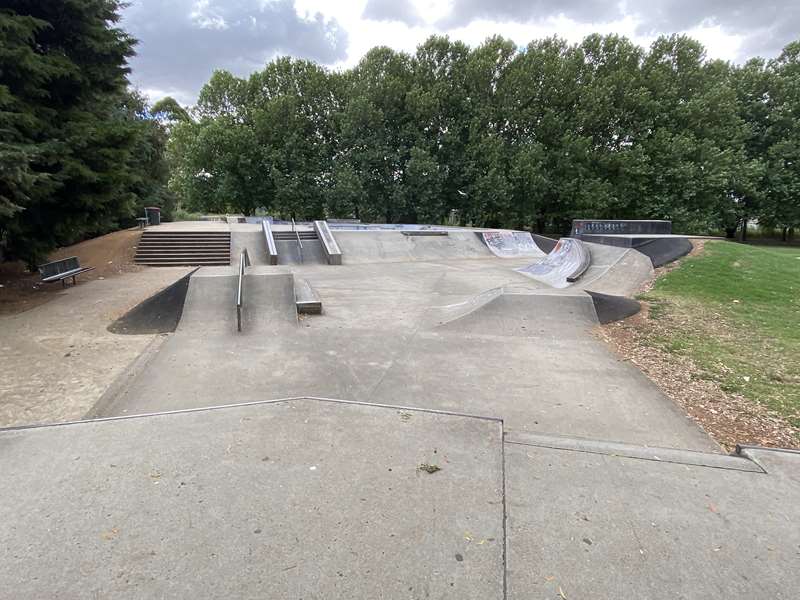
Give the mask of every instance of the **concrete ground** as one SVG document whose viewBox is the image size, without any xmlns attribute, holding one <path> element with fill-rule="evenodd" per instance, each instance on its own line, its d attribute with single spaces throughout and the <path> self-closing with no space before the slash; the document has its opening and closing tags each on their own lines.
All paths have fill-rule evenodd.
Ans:
<svg viewBox="0 0 800 600">
<path fill-rule="evenodd" d="M 109 324 L 139 303 L 189 272 L 189 268 L 163 268 L 123 274 L 113 278 L 85 282 L 66 288 L 51 302 L 18 314 L 0 317 L 0 427 L 81 419 L 110 387 L 148 347 L 151 351 L 164 339 L 156 335 L 124 336 L 109 333 L 106 328 Z"/>
<path fill-rule="evenodd" d="M 0 431 L 0 461 L 4 492 L 0 510 L 0 588 L 21 599 L 48 597 L 89 598 L 352 598 L 545 599 L 588 598 L 697 599 L 794 598 L 800 582 L 800 533 L 795 525 L 800 514 L 800 452 L 748 448 L 734 456 L 507 432 L 499 420 L 315 399 L 288 400 L 155 415 Z"/>
<path fill-rule="evenodd" d="M 40 398 L 27 380 L 55 370 L 62 392 L 69 388 L 56 353 L 33 368 L 24 364 L 25 354 L 48 356 L 25 341 L 50 330 L 60 332 L 58 353 L 77 320 L 81 354 L 99 339 L 87 360 L 84 393 L 90 400 L 106 389 L 88 415 L 114 418 L 63 425 L 0 431 L 0 471 L 4 472 L 0 520 L 0 587 L 20 598 L 56 597 L 483 598 L 545 599 L 602 598 L 794 598 L 799 584 L 800 453 L 754 449 L 729 457 L 632 364 L 616 359 L 592 333 L 599 319 L 589 291 L 630 296 L 652 272 L 651 262 L 634 250 L 591 246 L 593 264 L 577 285 L 558 291 L 513 271 L 532 259 L 497 259 L 469 231 L 426 237 L 403 236 L 400 232 L 334 232 L 344 254 L 342 267 L 308 262 L 265 267 L 259 258 L 260 233 L 248 224 L 219 225 L 231 228 L 234 255 L 246 246 L 255 265 L 247 269 L 242 333 L 236 332 L 236 266 L 203 268 L 191 276 L 180 323 L 168 336 L 115 336 L 104 331 L 114 311 L 145 294 L 145 279 L 115 280 L 114 287 L 78 286 L 59 304 L 13 323 L 15 334 L 3 347 L 20 349 L 21 359 L 0 366 L 21 371 L 6 389 Z M 294 300 L 294 277 L 306 279 L 322 298 L 323 315 L 297 317 Z M 154 269 L 135 275 L 166 285 L 186 272 Z M 113 338 L 120 339 L 122 361 L 111 354 Z M 53 413 L 55 420 L 70 419 L 73 412 Z"/>
<path fill-rule="evenodd" d="M 339 403 L 298 400 L 279 403 L 13 431 L 0 432 L 0 470 L 3 474 L 3 500 L 0 504 L 0 588 L 5 596 L 21 600 L 39 598 L 451 598 L 484 600 L 504 598 L 504 522 L 502 424 L 498 421 Z"/>
<path fill-rule="evenodd" d="M 293 265 L 291 272 L 308 280 L 322 298 L 323 314 L 295 322 L 291 280 L 277 272 L 290 273 L 286 267 L 253 267 L 246 277 L 246 310 L 270 314 L 268 318 L 252 318 L 245 312 L 242 334 L 236 332 L 234 307 L 235 283 L 230 269 L 201 269 L 192 277 L 181 324 L 141 373 L 121 392 L 104 397 L 91 414 L 98 417 L 126 415 L 295 396 L 315 396 L 453 411 L 503 418 L 509 430 L 545 432 L 636 443 L 714 451 L 720 448 L 633 366 L 614 357 L 590 331 L 598 323 L 590 297 L 579 290 L 554 295 L 544 286 L 512 270 L 529 259 L 506 260 L 489 256 L 481 260 L 414 261 L 348 265 Z M 473 302 L 491 290 L 498 290 L 499 297 L 481 306 Z"/>
<path fill-rule="evenodd" d="M 667 462 L 663 453 L 638 450 L 629 457 L 618 447 L 609 448 L 601 443 L 584 445 L 581 450 L 566 449 L 556 440 L 528 440 L 520 436 L 508 439 L 505 448 L 508 508 L 508 598 L 515 600 L 534 598 L 632 598 L 652 600 L 705 599 L 796 598 L 800 583 L 800 539 L 798 499 L 800 495 L 800 453 L 762 449 L 747 450 L 748 459 L 729 456 L 725 463 L 694 464 L 703 456 L 685 452 Z"/>
</svg>

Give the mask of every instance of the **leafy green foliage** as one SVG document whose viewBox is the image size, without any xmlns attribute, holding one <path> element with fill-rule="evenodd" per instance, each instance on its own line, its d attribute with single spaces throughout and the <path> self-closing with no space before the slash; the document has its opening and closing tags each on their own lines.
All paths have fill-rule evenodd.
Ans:
<svg viewBox="0 0 800 600">
<path fill-rule="evenodd" d="M 116 26 L 120 5 L 116 0 L 70 0 L 36 3 L 9 0 L 0 11 L 0 188 L 0 243 L 6 258 L 22 258 L 32 265 L 41 260 L 54 247 L 117 228 L 150 202 L 169 207 L 170 197 L 163 187 L 168 175 L 164 161 L 165 131 L 150 117 L 142 97 L 127 90 L 127 58 L 133 54 L 134 40 Z"/>
<path fill-rule="evenodd" d="M 171 147 L 174 188 L 187 206 L 200 210 L 232 210 L 251 213 L 259 206 L 281 215 L 308 218 L 326 215 L 392 222 L 419 221 L 566 230 L 573 218 L 672 218 L 678 231 L 732 231 L 753 219 L 789 228 L 800 223 L 798 116 L 800 44 L 790 45 L 776 61 L 754 60 L 740 67 L 706 59 L 702 45 L 686 36 L 661 37 L 647 51 L 616 35 L 591 35 L 575 46 L 557 38 L 537 40 L 520 50 L 511 41 L 495 36 L 474 49 L 446 37 L 432 36 L 412 56 L 383 47 L 372 48 L 352 70 L 330 73 L 306 61 L 280 58 L 246 80 L 218 71 L 201 92 L 194 118 L 176 124 Z"/>
</svg>

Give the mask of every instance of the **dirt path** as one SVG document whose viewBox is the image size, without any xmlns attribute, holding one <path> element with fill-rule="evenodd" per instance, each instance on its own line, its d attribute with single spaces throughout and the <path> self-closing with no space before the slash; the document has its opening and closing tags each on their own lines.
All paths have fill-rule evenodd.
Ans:
<svg viewBox="0 0 800 600">
<path fill-rule="evenodd" d="M 125 273 L 138 272 L 144 268 L 133 263 L 135 251 L 141 232 L 138 228 L 115 232 L 60 249 L 52 253 L 49 259 L 54 260 L 74 256 L 79 258 L 81 265 L 94 267 L 94 270 L 78 276 L 78 286 L 94 280 L 102 280 L 120 276 Z M 52 300 L 62 293 L 63 289 L 59 283 L 43 284 L 38 272 L 29 272 L 22 262 L 0 263 L 0 315 L 10 315 L 29 310 Z"/>
</svg>

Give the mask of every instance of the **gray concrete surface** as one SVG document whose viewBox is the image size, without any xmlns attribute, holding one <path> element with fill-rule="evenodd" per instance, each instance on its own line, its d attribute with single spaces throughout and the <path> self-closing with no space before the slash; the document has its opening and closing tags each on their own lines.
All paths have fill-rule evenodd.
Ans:
<svg viewBox="0 0 800 600">
<path fill-rule="evenodd" d="M 306 265 L 327 265 L 328 262 L 320 241 L 318 239 L 314 240 L 304 239 L 302 242 L 302 250 L 299 246 L 296 241 L 286 240 L 276 240 L 276 245 L 278 252 L 278 264 L 299 266 Z"/>
<path fill-rule="evenodd" d="M 139 303 L 186 275 L 191 268 L 145 268 L 141 271 L 104 279 L 95 280 L 67 288 L 47 303 L 19 314 L 0 317 L 0 427 L 5 426 L 80 419 L 116 380 L 146 351 L 165 339 L 157 335 L 117 335 L 106 330 L 109 325 Z"/>
<path fill-rule="evenodd" d="M 0 470 L 3 474 L 0 508 L 0 595 L 17 600 L 48 598 L 302 598 L 309 599 L 402 598 L 503 599 L 504 522 L 502 428 L 498 421 L 323 401 L 295 400 L 283 402 L 136 418 L 0 432 Z M 432 474 L 419 469 L 422 463 L 442 469 Z"/>
<path fill-rule="evenodd" d="M 231 265 L 238 265 L 242 250 L 246 248 L 250 259 L 250 264 L 255 266 L 260 265 L 268 265 L 269 261 L 267 253 L 265 237 L 259 226 L 243 224 L 234 224 L 230 226 L 231 228 Z"/>
<path fill-rule="evenodd" d="M 649 259 L 630 249 L 592 247 L 594 264 L 578 284 L 558 291 L 513 271 L 531 260 L 493 258 L 474 233 L 413 238 L 394 232 L 334 232 L 352 263 L 334 267 L 321 261 L 280 267 L 255 265 L 246 270 L 243 332 L 236 333 L 234 302 L 237 280 L 233 267 L 200 268 L 190 280 L 180 324 L 170 336 L 116 336 L 122 340 L 143 337 L 138 359 L 107 370 L 118 375 L 90 415 L 117 416 L 185 409 L 189 411 L 0 432 L 0 597 L 10 589 L 14 598 L 485 598 L 571 600 L 579 598 L 696 599 L 794 598 L 800 585 L 800 454 L 751 449 L 729 457 L 634 366 L 613 356 L 591 332 L 598 321 L 594 303 L 583 289 L 609 294 L 631 294 L 652 272 Z M 56 329 L 55 351 L 62 353 L 73 310 L 83 353 L 113 309 L 134 301 L 130 288 L 100 288 L 17 323 L 8 347 L 28 350 L 24 336 Z M 297 317 L 293 278 L 306 278 L 325 303 L 324 315 Z M 91 358 L 106 369 L 116 360 L 111 345 L 102 336 Z M 257 243 L 247 225 L 230 225 L 237 248 Z M 261 402 L 286 396 L 333 396 L 349 402 L 303 399 Z M 207 409 L 201 407 L 253 401 L 252 405 Z M 2 366 L 24 370 L 22 357 Z M 423 463 L 443 469 L 432 474 L 418 469 Z"/>
<path fill-rule="evenodd" d="M 622 457 L 607 453 L 554 449 L 539 445 L 505 444 L 508 509 L 508 599 L 516 600 L 535 598 L 634 598 L 643 600 L 706 599 L 795 599 L 800 588 L 800 504 L 800 454 L 763 450 L 751 451 L 752 458 L 765 468 L 766 473 Z"/>
<path fill-rule="evenodd" d="M 447 236 L 408 236 L 399 231 L 346 231 L 334 230 L 333 235 L 341 250 L 343 258 L 342 262 L 346 265 L 371 263 L 462 259 L 467 258 L 494 258 L 494 256 L 474 231 L 449 231 Z"/>
<path fill-rule="evenodd" d="M 591 299 L 584 293 L 549 295 L 542 285 L 507 268 L 516 261 L 496 259 L 486 260 L 390 263 L 296 268 L 318 292 L 325 306 L 325 315 L 305 317 L 297 326 L 279 316 L 290 314 L 290 291 L 287 283 L 280 303 L 269 293 L 277 288 L 266 281 L 263 293 L 247 293 L 246 310 L 267 311 L 271 315 L 256 325 L 245 321 L 243 334 L 235 333 L 232 278 L 226 291 L 201 274 L 230 271 L 201 269 L 191 282 L 182 324 L 141 373 L 114 399 L 104 399 L 91 414 L 95 416 L 114 416 L 212 405 L 231 393 L 230 381 L 236 381 L 234 402 L 293 396 L 320 396 L 453 411 L 504 418 L 509 430 L 582 436 L 625 442 L 714 451 L 720 448 L 633 366 L 617 359 L 590 332 L 597 322 Z M 442 319 L 443 307 L 464 302 L 494 286 L 511 293 L 453 319 Z M 216 297 L 206 296 L 200 285 L 214 285 Z"/>
</svg>

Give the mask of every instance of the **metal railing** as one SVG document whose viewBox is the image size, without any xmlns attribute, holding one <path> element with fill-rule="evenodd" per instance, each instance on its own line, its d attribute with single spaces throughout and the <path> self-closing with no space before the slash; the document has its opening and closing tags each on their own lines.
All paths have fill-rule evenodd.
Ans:
<svg viewBox="0 0 800 600">
<path fill-rule="evenodd" d="M 244 300 L 244 283 L 245 267 L 250 265 L 249 255 L 246 247 L 241 253 L 240 257 L 238 283 L 237 289 L 236 306 L 237 329 L 240 333 L 242 330 L 242 308 Z"/>
<path fill-rule="evenodd" d="M 295 220 L 296 219 L 292 218 L 292 231 L 295 233 L 298 245 L 299 251 L 300 262 L 302 263 L 304 262 L 303 257 L 303 246 L 300 238 L 299 231 L 297 231 L 296 226 Z"/>
</svg>

